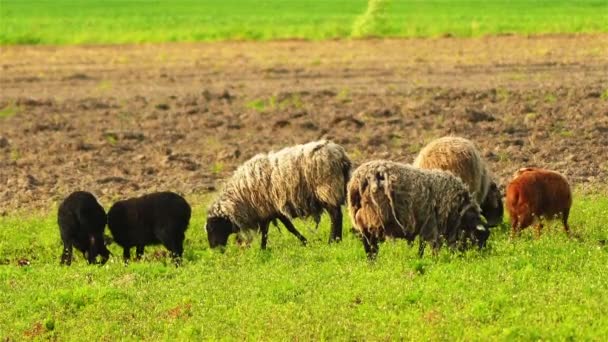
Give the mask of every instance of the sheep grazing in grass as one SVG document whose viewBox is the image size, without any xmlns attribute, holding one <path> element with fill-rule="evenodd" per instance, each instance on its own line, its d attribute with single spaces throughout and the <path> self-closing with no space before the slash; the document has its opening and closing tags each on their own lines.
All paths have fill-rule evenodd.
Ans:
<svg viewBox="0 0 608 342">
<path fill-rule="evenodd" d="M 329 213 L 331 220 L 331 229 L 330 242 L 342 239 L 342 218 L 341 205 L 345 202 L 347 181 L 350 173 L 351 163 L 342 147 L 330 141 L 323 140 L 285 148 L 276 152 L 256 155 L 239 167 L 225 185 L 219 196 L 211 206 L 208 212 L 206 227 L 209 242 L 211 247 L 225 246 L 231 233 L 247 233 L 260 229 L 262 236 L 261 248 L 266 249 L 269 223 L 278 220 L 305 245 L 308 241 L 294 227 L 289 219 L 313 217 L 317 225 L 324 209 Z"/>
<path fill-rule="evenodd" d="M 348 207 L 351 219 L 357 229 L 361 234 L 364 247 L 369 259 L 374 259 L 378 251 L 378 241 L 385 237 L 404 238 L 411 242 L 420 235 L 419 256 L 423 256 L 426 242 L 430 242 L 435 252 L 440 248 L 444 239 L 450 247 L 466 248 L 468 240 L 476 243 L 480 248 L 484 246 L 490 231 L 483 226 L 479 207 L 460 178 L 444 171 L 419 169 L 409 165 L 383 160 L 366 162 L 354 171 L 348 184 Z"/>
<path fill-rule="evenodd" d="M 144 253 L 144 247 L 148 245 L 162 244 L 169 250 L 174 261 L 179 264 L 183 251 L 183 243 L 191 215 L 191 207 L 184 198 L 177 194 L 170 192 L 158 192 L 138 197 L 116 202 L 108 213 L 108 225 L 115 242 L 123 248 L 123 256 L 126 263 L 130 260 L 130 249 L 136 246 L 136 258 L 140 260 Z"/>
<path fill-rule="evenodd" d="M 497 185 L 492 179 L 491 174 L 486 163 L 483 160 L 480 153 L 473 142 L 464 138 L 451 136 L 447 136 L 435 140 L 431 142 L 420 151 L 413 164 L 414 166 L 425 169 L 436 169 L 448 171 L 461 178 L 468 187 L 471 193 L 481 208 L 482 214 L 487 221 L 486 226 L 491 227 L 496 226 L 502 222 L 504 209 L 503 210 L 502 196 Z"/>
<path fill-rule="evenodd" d="M 95 197 L 90 192 L 78 191 L 69 195 L 60 205 L 58 211 L 58 223 L 63 244 L 63 251 L 61 257 L 61 264 L 71 265 L 72 260 L 73 246 L 83 253 L 89 264 L 96 263 L 98 254 L 100 256 L 102 265 L 108 260 L 110 253 L 106 247 L 103 235 L 107 220 L 106 213 Z"/>
<path fill-rule="evenodd" d="M 512 228 L 512 236 L 518 235 L 522 230 L 537 221 L 536 230 L 536 235 L 539 237 L 543 226 L 542 219 L 552 219 L 557 217 L 561 217 L 565 232 L 569 235 L 568 217 L 572 202 L 572 193 L 568 182 L 564 176 L 557 172 L 539 168 L 522 168 L 515 173 L 514 177 L 508 185 L 506 191 L 506 206 L 510 217 Z"/>
</svg>

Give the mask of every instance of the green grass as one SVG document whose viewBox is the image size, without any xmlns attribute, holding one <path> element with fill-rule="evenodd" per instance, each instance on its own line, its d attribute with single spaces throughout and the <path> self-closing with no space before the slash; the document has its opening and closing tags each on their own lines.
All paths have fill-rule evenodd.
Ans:
<svg viewBox="0 0 608 342">
<path fill-rule="evenodd" d="M 384 340 L 400 338 L 415 340 L 604 340 L 608 333 L 608 284 L 607 280 L 608 248 L 598 241 L 608 238 L 608 196 L 576 196 L 570 224 L 581 240 L 567 239 L 557 224 L 547 228 L 540 240 L 533 239 L 531 230 L 526 230 L 520 239 L 509 241 L 506 229 L 499 229 L 490 239 L 490 249 L 483 252 L 471 251 L 461 256 L 444 251 L 437 257 L 416 258 L 416 250 L 401 242 L 389 242 L 382 244 L 376 264 L 367 263 L 361 243 L 348 233 L 341 244 L 327 245 L 328 223 L 324 219 L 319 232 L 309 231 L 301 221 L 298 226 L 311 242 L 310 247 L 301 247 L 292 235 L 271 228 L 268 251 L 259 251 L 259 238 L 250 249 L 231 245 L 224 254 L 209 250 L 203 231 L 205 212 L 197 205 L 186 239 L 185 261 L 182 268 L 174 268 L 168 259 L 151 256 L 162 247 L 147 248 L 148 260 L 125 266 L 115 257 L 104 267 L 88 266 L 80 256 L 71 267 L 58 266 L 61 247 L 54 215 L 6 217 L 0 219 L 0 287 L 0 339 L 21 340 L 29 336 L 41 339 L 78 340 L 244 339 L 299 340 L 335 339 L 346 340 Z M 22 257 L 30 260 L 31 266 L 16 266 Z M 114 244 L 110 249 L 117 257 L 122 254 Z"/>
<path fill-rule="evenodd" d="M 522 34 L 598 32 L 608 32 L 608 0 L 567 1 L 563 0 L 497 1 L 475 0 L 432 0 L 428 1 L 394 0 L 363 0 L 210 0 L 203 1 L 183 0 L 142 1 L 94 0 L 81 1 L 63 0 L 46 1 L 0 0 L 0 44 L 86 44 L 232 40 L 236 39 L 261 40 L 294 38 L 319 39 L 376 36 L 401 37 L 427 37 L 447 34 L 466 37 L 493 34 L 517 33 Z"/>
</svg>

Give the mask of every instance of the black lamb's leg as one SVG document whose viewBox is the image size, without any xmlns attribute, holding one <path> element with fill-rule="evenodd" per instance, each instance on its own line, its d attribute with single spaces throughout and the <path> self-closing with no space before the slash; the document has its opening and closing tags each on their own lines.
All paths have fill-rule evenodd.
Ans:
<svg viewBox="0 0 608 342">
<path fill-rule="evenodd" d="M 261 249 L 266 249 L 268 237 L 269 223 L 271 222 L 267 221 L 264 221 L 259 225 L 262 236 L 261 245 Z"/>
<path fill-rule="evenodd" d="M 343 217 L 341 207 L 337 206 L 338 207 L 328 207 L 327 210 L 330 216 L 331 222 L 331 231 L 329 241 L 329 243 L 334 242 L 338 242 L 342 240 L 342 225 Z"/>
<path fill-rule="evenodd" d="M 145 246 L 143 245 L 138 245 L 140 246 L 136 246 L 136 260 L 138 260 L 138 261 L 142 259 L 144 252 L 144 250 Z"/>
<path fill-rule="evenodd" d="M 123 250 L 123 257 L 125 264 L 128 264 L 130 260 L 130 247 L 124 247 Z"/>
<path fill-rule="evenodd" d="M 292 223 L 287 217 L 283 215 L 279 215 L 279 219 L 289 232 L 296 236 L 301 242 L 303 245 L 307 245 L 307 240 L 295 227 Z"/>
<path fill-rule="evenodd" d="M 72 243 L 70 242 L 64 242 L 64 245 L 61 258 L 61 264 L 64 265 L 70 266 L 72 261 L 73 249 Z"/>
</svg>

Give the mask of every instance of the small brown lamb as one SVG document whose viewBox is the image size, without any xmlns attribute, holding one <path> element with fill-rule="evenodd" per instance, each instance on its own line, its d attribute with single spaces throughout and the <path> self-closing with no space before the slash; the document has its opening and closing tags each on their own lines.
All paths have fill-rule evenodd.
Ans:
<svg viewBox="0 0 608 342">
<path fill-rule="evenodd" d="M 542 219 L 550 219 L 561 217 L 565 232 L 569 235 L 570 231 L 567 220 L 572 203 L 572 193 L 568 182 L 564 176 L 557 172 L 539 168 L 529 167 L 520 169 L 514 174 L 514 177 L 508 185 L 506 191 L 506 206 L 510 216 L 512 228 L 512 236 L 517 235 L 525 228 L 533 224 L 535 220 L 537 221 L 536 228 L 536 235 L 539 237 L 543 226 Z"/>
</svg>

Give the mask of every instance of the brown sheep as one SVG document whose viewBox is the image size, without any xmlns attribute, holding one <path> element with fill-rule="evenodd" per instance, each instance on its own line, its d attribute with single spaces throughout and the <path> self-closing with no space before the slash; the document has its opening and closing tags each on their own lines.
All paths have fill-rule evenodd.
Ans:
<svg viewBox="0 0 608 342">
<path fill-rule="evenodd" d="M 569 184 L 565 177 L 559 173 L 554 171 L 538 168 L 522 168 L 515 173 L 514 177 L 508 185 L 506 191 L 506 206 L 510 216 L 512 228 L 512 236 L 519 234 L 521 230 L 531 225 L 537 219 L 536 234 L 539 237 L 543 226 L 541 219 L 552 219 L 557 217 L 561 217 L 565 232 L 569 235 L 570 231 L 567 220 L 572 203 L 572 196 Z"/>
</svg>

